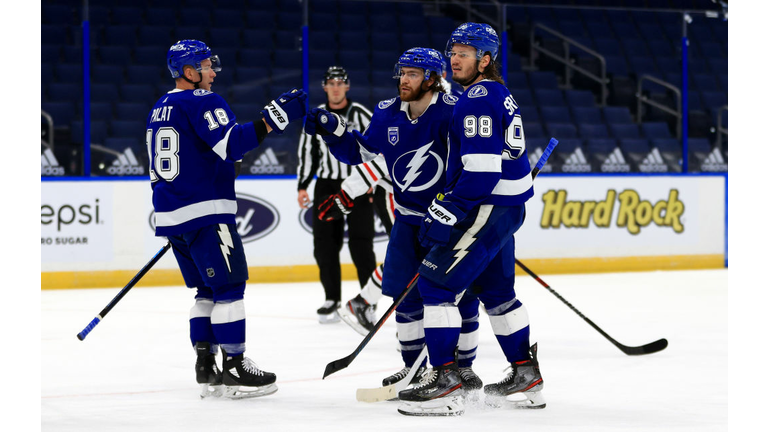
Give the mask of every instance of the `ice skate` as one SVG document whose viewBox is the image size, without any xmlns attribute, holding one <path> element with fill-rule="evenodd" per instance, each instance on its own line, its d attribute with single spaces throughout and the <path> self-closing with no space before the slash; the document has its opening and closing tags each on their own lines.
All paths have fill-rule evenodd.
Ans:
<svg viewBox="0 0 768 432">
<path fill-rule="evenodd" d="M 340 302 L 332 300 L 326 300 L 323 304 L 317 311 L 318 319 L 321 324 L 326 324 L 339 322 L 340 318 L 338 312 Z"/>
<path fill-rule="evenodd" d="M 223 395 L 222 377 L 222 373 L 219 369 L 216 363 L 215 354 L 210 352 L 210 342 L 196 342 L 195 347 L 197 358 L 195 366 L 196 374 L 196 379 L 201 388 L 200 398 L 213 397 L 219 397 Z"/>
<path fill-rule="evenodd" d="M 404 390 L 399 393 L 399 398 L 403 402 L 398 409 L 401 414 L 413 416 L 456 416 L 464 414 L 464 410 L 462 382 L 456 363 L 452 362 L 446 365 L 431 369 L 424 375 L 419 383 L 412 388 Z"/>
<path fill-rule="evenodd" d="M 484 389 L 486 405 L 498 408 L 503 407 L 517 408 L 540 409 L 545 407 L 546 403 L 541 392 L 543 388 L 543 379 L 541 375 L 537 358 L 537 343 L 530 348 L 531 359 L 516 362 L 511 364 L 511 372 L 501 381 L 497 383 L 486 385 Z"/>
<path fill-rule="evenodd" d="M 359 294 L 347 302 L 344 307 L 340 308 L 338 311 L 340 318 L 357 332 L 362 335 L 367 335 L 373 329 L 376 322 L 376 305 L 371 305 Z"/>
<path fill-rule="evenodd" d="M 272 373 L 260 370 L 256 364 L 250 359 L 241 354 L 227 359 L 227 353 L 223 352 L 224 357 L 223 370 L 224 397 L 235 399 L 249 398 L 269 395 L 276 392 L 278 389 L 275 383 L 276 379 L 276 375 Z"/>
<path fill-rule="evenodd" d="M 471 367 L 460 367 L 459 372 L 466 399 L 470 402 L 476 402 L 480 400 L 480 391 L 483 387 L 482 380 L 475 373 Z"/>
<path fill-rule="evenodd" d="M 411 370 L 411 367 L 405 367 L 394 374 L 387 377 L 382 380 L 382 386 L 385 387 L 396 384 L 401 381 L 405 379 Z M 427 368 L 421 365 L 417 370 L 412 379 L 407 383 L 403 386 L 397 386 L 399 387 L 406 388 L 411 385 L 419 382 L 421 378 L 426 372 Z M 399 398 L 396 392 L 393 397 L 387 400 L 394 401 Z"/>
</svg>

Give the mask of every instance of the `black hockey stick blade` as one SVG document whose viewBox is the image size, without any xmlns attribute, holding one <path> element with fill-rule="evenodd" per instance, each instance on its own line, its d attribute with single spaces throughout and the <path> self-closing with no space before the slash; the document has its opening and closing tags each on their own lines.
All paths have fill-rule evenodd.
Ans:
<svg viewBox="0 0 768 432">
<path fill-rule="evenodd" d="M 668 346 L 668 340 L 663 338 L 656 341 L 649 343 L 645 345 L 634 347 L 626 346 L 619 344 L 616 346 L 627 355 L 639 355 L 650 354 L 658 352 L 664 349 Z"/>
<path fill-rule="evenodd" d="M 351 363 L 364 348 L 383 325 L 384 323 L 394 311 L 396 307 L 400 304 L 416 284 L 416 283 L 420 275 L 416 274 L 401 294 L 396 298 L 394 300 L 392 304 L 374 326 L 374 327 L 351 354 L 343 358 L 328 363 L 323 374 L 323 379 L 332 374 L 349 366 Z"/>
</svg>

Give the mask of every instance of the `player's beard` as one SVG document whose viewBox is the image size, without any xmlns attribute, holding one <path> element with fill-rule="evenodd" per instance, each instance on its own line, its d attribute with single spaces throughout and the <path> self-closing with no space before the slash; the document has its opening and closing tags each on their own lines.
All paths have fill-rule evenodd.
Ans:
<svg viewBox="0 0 768 432">
<path fill-rule="evenodd" d="M 452 78 L 453 81 L 462 86 L 467 86 L 473 83 L 481 74 L 478 69 L 479 61 L 472 66 L 472 68 L 464 78 L 460 78 L 456 77 L 455 72 Z"/>
<path fill-rule="evenodd" d="M 423 81 L 416 90 L 412 89 L 407 95 L 401 90 L 402 85 L 400 84 L 398 87 L 399 94 L 402 101 L 407 102 L 415 101 L 420 99 L 428 90 L 423 89 L 424 83 Z"/>
</svg>

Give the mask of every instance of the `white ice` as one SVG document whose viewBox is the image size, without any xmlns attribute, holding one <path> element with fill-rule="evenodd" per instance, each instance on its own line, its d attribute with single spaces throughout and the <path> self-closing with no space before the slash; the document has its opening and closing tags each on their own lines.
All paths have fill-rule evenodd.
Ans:
<svg viewBox="0 0 768 432">
<path fill-rule="evenodd" d="M 549 285 L 616 340 L 626 345 L 640 345 L 667 337 L 670 346 L 662 352 L 644 356 L 626 356 L 536 281 L 524 274 L 517 277 L 517 293 L 530 314 L 532 342 L 538 342 L 547 408 L 540 410 L 492 410 L 469 405 L 464 416 L 452 418 L 416 418 L 397 413 L 398 402 L 367 404 L 355 401 L 356 388 L 378 386 L 383 377 L 401 368 L 392 318 L 348 368 L 321 380 L 326 364 L 351 353 L 363 338 L 343 323 L 320 325 L 314 313 L 324 299 L 319 283 L 273 284 L 249 284 L 246 292 L 247 354 L 263 369 L 277 373 L 279 391 L 272 396 L 242 400 L 200 400 L 193 370 L 195 356 L 188 337 L 188 315 L 194 292 L 183 287 L 133 288 L 82 343 L 75 337 L 120 289 L 54 290 L 41 292 L 41 426 L 46 431 L 378 431 L 457 430 L 490 432 L 501 431 L 722 431 L 728 428 L 728 363 L 727 270 L 706 270 L 577 275 L 541 275 Z M 486 383 L 501 380 L 506 363 L 491 331 L 487 316 L 481 311 L 481 333 L 475 370 Z M 345 301 L 359 290 L 353 282 L 343 283 Z M 392 302 L 383 299 L 379 306 L 380 316 Z"/>
</svg>

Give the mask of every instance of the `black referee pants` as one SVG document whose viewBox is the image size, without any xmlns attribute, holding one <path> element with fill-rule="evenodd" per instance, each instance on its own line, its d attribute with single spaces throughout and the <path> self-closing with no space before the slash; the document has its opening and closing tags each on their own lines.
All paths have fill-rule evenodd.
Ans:
<svg viewBox="0 0 768 432">
<path fill-rule="evenodd" d="M 315 184 L 313 208 L 313 234 L 314 256 L 319 268 L 320 278 L 325 292 L 326 300 L 341 301 L 341 275 L 340 252 L 344 243 L 344 219 L 327 222 L 318 219 L 318 206 L 330 195 L 337 193 L 341 188 L 342 180 L 317 179 Z M 364 286 L 376 266 L 376 257 L 373 249 L 374 227 L 374 207 L 370 199 L 372 195 L 366 194 L 354 200 L 354 210 L 344 218 L 347 222 L 349 239 L 348 244 L 352 260 L 356 268 L 360 287 Z"/>
</svg>

